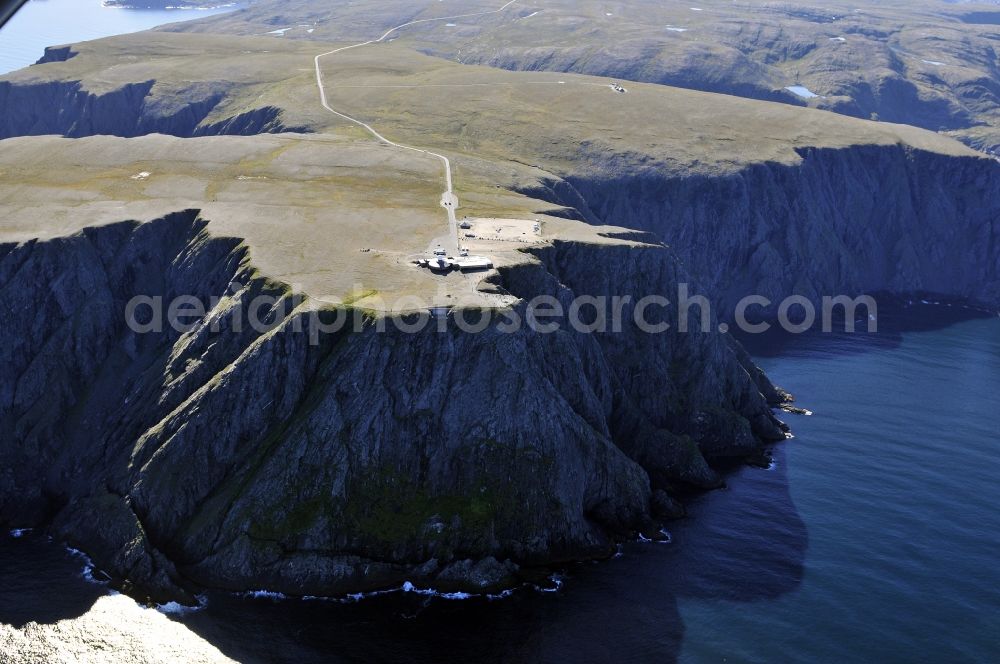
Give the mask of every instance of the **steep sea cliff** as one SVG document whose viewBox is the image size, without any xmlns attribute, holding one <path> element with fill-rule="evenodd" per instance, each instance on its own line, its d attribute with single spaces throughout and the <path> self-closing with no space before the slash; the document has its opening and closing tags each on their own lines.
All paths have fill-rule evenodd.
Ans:
<svg viewBox="0 0 1000 664">
<path fill-rule="evenodd" d="M 705 294 L 721 306 L 719 317 L 730 320 L 739 299 L 756 293 L 776 302 L 794 293 L 818 302 L 825 296 L 889 293 L 931 293 L 966 299 L 990 307 L 1000 302 L 1000 164 L 993 158 L 948 156 L 904 146 L 859 146 L 843 149 L 799 148 L 800 161 L 795 165 L 767 162 L 749 165 L 735 172 L 720 174 L 679 173 L 644 169 L 622 176 L 620 164 L 567 176 L 524 189 L 525 193 L 565 206 L 577 217 L 596 223 L 611 223 L 653 233 L 674 248 Z"/>
<path fill-rule="evenodd" d="M 646 334 L 629 326 L 615 334 L 501 332 L 492 326 L 477 335 L 434 325 L 414 336 L 368 312 L 357 331 L 318 332 L 309 301 L 257 272 L 239 240 L 213 237 L 195 210 L 147 223 L 132 222 L 91 229 L 65 239 L 3 245 L 0 276 L 6 319 L 0 419 L 6 430 L 0 512 L 5 523 L 21 527 L 48 524 L 59 537 L 88 552 L 121 585 L 160 600 L 205 586 L 235 590 L 267 588 L 291 594 L 343 594 L 412 582 L 447 590 L 484 591 L 515 585 L 527 569 L 567 560 L 608 555 L 620 538 L 653 533 L 678 509 L 671 496 L 684 489 L 719 486 L 711 459 L 753 457 L 785 434 L 769 410 L 784 398 L 726 334 Z M 617 243 L 560 242 L 529 250 L 522 264 L 501 270 L 494 285 L 520 298 L 668 294 L 689 281 L 724 303 L 757 287 L 764 295 L 932 291 L 989 303 L 997 302 L 996 167 L 991 160 L 959 159 L 889 147 L 807 152 L 798 168 L 765 164 L 723 179 L 566 180 L 539 192 L 595 221 L 623 221 L 656 234 L 636 233 Z M 123 324 L 124 303 L 136 294 L 221 298 L 191 332 L 136 335 Z M 233 331 L 254 295 L 276 297 L 273 329 Z M 677 326 L 676 312 L 664 310 L 665 321 Z M 658 243 L 665 235 L 681 254 Z"/>
<path fill-rule="evenodd" d="M 156 80 L 136 81 L 96 91 L 89 90 L 80 80 L 46 78 L 23 80 L 0 80 L 0 138 L 52 134 L 75 137 L 101 134 L 128 137 L 157 133 L 183 137 L 218 135 L 251 135 L 263 133 L 302 132 L 305 128 L 287 125 L 282 120 L 282 110 L 274 106 L 262 105 L 213 120 L 207 119 L 227 97 L 227 84 L 224 80 L 209 84 L 194 84 L 181 91 L 165 93 L 155 90 Z M 78 55 L 72 46 L 46 47 L 37 65 L 65 62 Z"/>
<path fill-rule="evenodd" d="M 648 335 L 627 326 L 623 334 L 503 332 L 491 327 L 478 335 L 434 326 L 412 336 L 368 316 L 359 330 L 315 333 L 307 301 L 257 274 L 239 241 L 211 237 L 194 210 L 147 223 L 126 223 L 91 229 L 65 239 L 3 246 L 0 277 L 6 320 L 0 417 L 5 429 L 0 517 L 5 523 L 34 527 L 49 522 L 57 536 L 88 553 L 119 585 L 159 600 L 202 586 L 241 590 L 264 587 L 292 594 L 336 594 L 383 588 L 408 580 L 444 589 L 484 591 L 517 583 L 519 568 L 611 554 L 617 540 L 641 532 L 653 535 L 676 507 L 664 491 L 719 485 L 706 459 L 753 456 L 784 434 L 760 388 L 779 396 L 724 334 Z M 671 251 L 654 243 L 607 246 L 556 243 L 522 265 L 500 272 L 500 286 L 521 297 L 654 293 L 686 279 Z M 221 297 L 207 317 L 187 333 L 137 334 L 126 327 L 121 312 L 132 295 Z M 252 298 L 264 292 L 275 296 L 274 327 L 263 333 L 233 330 Z"/>
<path fill-rule="evenodd" d="M 181 104 L 151 103 L 150 92 L 156 82 L 152 80 L 125 86 L 103 94 L 96 94 L 84 90 L 78 81 L 54 81 L 31 85 L 19 85 L 0 80 L 0 106 L 4 111 L 0 126 L 0 138 L 53 134 L 76 137 L 99 134 L 132 137 L 155 133 L 184 137 L 215 135 L 244 135 L 304 131 L 300 128 L 285 126 L 281 121 L 281 109 L 267 106 L 242 113 L 214 122 L 206 122 L 207 118 L 224 97 L 221 93 L 203 90 L 200 98 L 187 99 Z"/>
</svg>

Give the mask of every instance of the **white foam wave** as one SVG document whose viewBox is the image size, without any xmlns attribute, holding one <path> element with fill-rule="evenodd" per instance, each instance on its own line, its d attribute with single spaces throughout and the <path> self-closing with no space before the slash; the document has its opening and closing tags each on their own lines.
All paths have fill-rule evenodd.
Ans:
<svg viewBox="0 0 1000 664">
<path fill-rule="evenodd" d="M 515 591 L 514 589 L 508 589 L 496 594 L 486 594 L 486 599 L 491 601 L 500 600 L 507 598 L 513 595 Z"/>
<path fill-rule="evenodd" d="M 96 585 L 107 586 L 109 583 L 109 578 L 99 579 L 94 576 L 94 572 L 96 571 L 96 567 L 92 560 L 87 554 L 80 550 L 67 546 L 66 549 L 69 554 L 83 560 L 84 564 L 80 574 L 81 578 L 88 582 Z"/>
<path fill-rule="evenodd" d="M 553 585 L 550 587 L 545 587 L 535 586 L 536 590 L 543 593 L 555 593 L 560 591 L 564 583 L 564 577 L 559 574 L 552 574 L 549 578 Z"/>
<path fill-rule="evenodd" d="M 156 605 L 155 609 L 161 613 L 169 615 L 184 615 L 203 610 L 208 604 L 207 599 L 203 596 L 197 596 L 197 605 L 193 606 L 188 606 L 175 601 L 168 602 Z"/>
<path fill-rule="evenodd" d="M 338 597 L 334 597 L 315 595 L 308 595 L 298 598 L 304 601 L 317 601 L 347 604 L 360 602 L 366 599 L 387 595 L 401 593 L 409 593 L 426 597 L 454 601 L 459 601 L 480 598 L 484 598 L 490 601 L 504 599 L 513 595 L 519 589 L 513 588 L 504 590 L 498 593 L 441 592 L 432 588 L 421 588 L 409 581 L 405 581 L 401 586 L 384 590 L 356 593 Z M 280 592 L 262 590 L 233 593 L 238 597 L 258 599 L 262 598 L 277 601 L 293 599 Z M 542 587 L 532 584 L 523 584 L 522 587 L 532 588 L 539 592 L 549 593 L 558 591 L 564 583 L 563 577 L 554 573 L 549 579 L 553 583 L 553 587 Z M 615 557 L 620 557 L 622 554 L 621 547 Z"/>
<path fill-rule="evenodd" d="M 243 593 L 240 593 L 241 596 L 250 598 L 261 599 L 282 600 L 288 598 L 285 594 L 278 592 L 260 589 L 260 590 L 247 591 Z"/>
</svg>

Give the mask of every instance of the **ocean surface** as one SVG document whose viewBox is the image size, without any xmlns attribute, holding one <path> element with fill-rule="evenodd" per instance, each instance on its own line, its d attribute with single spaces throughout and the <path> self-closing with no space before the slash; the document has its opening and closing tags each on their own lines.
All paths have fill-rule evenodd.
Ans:
<svg viewBox="0 0 1000 664">
<path fill-rule="evenodd" d="M 566 568 L 559 592 L 520 591 L 505 599 L 454 601 L 401 592 L 349 603 L 209 594 L 203 610 L 179 614 L 146 609 L 87 580 L 84 559 L 32 532 L 0 540 L 0 658 L 56 650 L 76 658 L 102 648 L 110 662 L 125 648 L 140 660 L 165 661 L 181 655 L 186 661 L 429 661 L 872 662 L 979 662 L 1000 660 L 1000 511 L 1000 317 L 975 317 L 960 307 L 918 305 L 881 315 L 879 334 L 778 336 L 745 340 L 759 362 L 814 415 L 788 417 L 796 438 L 776 447 L 772 469 L 740 468 L 728 475 L 728 488 L 692 499 L 689 518 L 672 525 L 672 544 L 628 544 L 619 559 Z"/>
<path fill-rule="evenodd" d="M 209 9 L 138 10 L 102 7 L 101 0 L 30 0 L 0 31 L 0 75 L 33 64 L 43 55 L 46 46 L 78 42 L 148 29 L 159 25 L 187 20 L 231 10 L 223 7 Z M 229 0 L 219 0 L 218 4 L 229 4 Z"/>
</svg>

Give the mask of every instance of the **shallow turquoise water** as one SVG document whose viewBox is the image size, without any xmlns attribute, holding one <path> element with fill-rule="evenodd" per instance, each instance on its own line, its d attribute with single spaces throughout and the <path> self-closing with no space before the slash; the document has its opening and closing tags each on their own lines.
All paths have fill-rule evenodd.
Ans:
<svg viewBox="0 0 1000 664">
<path fill-rule="evenodd" d="M 142 10 L 103 8 L 100 0 L 30 0 L 0 32 L 0 75 L 35 63 L 43 54 L 46 46 L 78 42 L 148 29 L 159 25 L 192 19 L 229 10 L 224 8 L 197 10 Z M 227 4 L 229 0 L 219 0 L 218 4 Z M 213 0 L 205 4 L 217 4 Z"/>
</svg>

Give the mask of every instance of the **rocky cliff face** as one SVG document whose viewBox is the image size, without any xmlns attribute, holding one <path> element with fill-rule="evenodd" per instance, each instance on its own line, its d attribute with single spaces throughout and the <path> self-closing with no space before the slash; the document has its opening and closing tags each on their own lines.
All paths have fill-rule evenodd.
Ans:
<svg viewBox="0 0 1000 664">
<path fill-rule="evenodd" d="M 5 309 L 0 380 L 0 422 L 5 432 L 0 449 L 0 521 L 21 527 L 49 523 L 60 537 L 88 551 L 119 585 L 154 598 L 176 597 L 199 585 L 238 590 L 264 587 L 294 594 L 335 594 L 382 588 L 408 580 L 445 589 L 484 590 L 512 584 L 521 567 L 609 554 L 616 539 L 637 531 L 656 532 L 657 518 L 672 507 L 664 491 L 719 484 L 706 459 L 751 456 L 784 434 L 764 395 L 781 397 L 730 339 L 717 333 L 645 334 L 627 322 L 621 333 L 502 331 L 493 324 L 480 333 L 462 332 L 454 323 L 404 335 L 391 320 L 358 312 L 358 329 L 319 329 L 337 313 L 310 314 L 309 303 L 256 273 L 239 241 L 210 236 L 194 211 L 143 224 L 131 222 L 91 229 L 65 239 L 0 246 L 0 302 Z M 502 271 L 497 285 L 521 297 L 659 293 L 687 279 L 671 251 L 657 244 L 559 244 L 539 249 L 522 265 Z M 136 294 L 165 297 L 188 294 L 210 303 L 210 312 L 188 331 L 138 334 L 127 328 L 122 311 Z M 259 333 L 239 324 L 256 296 L 272 295 L 271 329 Z M 672 313 L 662 310 L 663 322 L 677 323 Z"/>
<path fill-rule="evenodd" d="M 776 301 L 795 293 L 817 301 L 823 296 L 926 292 L 964 298 L 993 307 L 1000 301 L 1000 165 L 994 159 L 949 157 L 904 147 L 860 146 L 847 149 L 803 149 L 800 164 L 756 163 L 730 175 L 676 175 L 653 171 L 621 177 L 599 173 L 571 176 L 527 191 L 568 207 L 593 222 L 609 222 L 655 233 L 673 247 L 696 279 L 700 292 L 722 305 L 720 316 L 728 318 L 741 298 L 757 293 Z"/>
<path fill-rule="evenodd" d="M 225 97 L 225 93 L 211 90 L 207 86 L 174 99 L 160 99 L 150 95 L 156 81 L 150 80 L 125 85 L 108 93 L 98 94 L 87 91 L 79 81 L 49 81 L 29 83 L 0 82 L 0 138 L 19 136 L 57 134 L 69 137 L 79 137 L 101 134 L 128 137 L 157 133 L 185 137 L 212 135 L 250 135 L 262 133 L 301 132 L 303 128 L 286 126 L 281 119 L 281 109 L 265 106 L 212 122 L 206 119 Z M 49 49 L 45 58 L 70 58 L 71 52 Z"/>
<path fill-rule="evenodd" d="M 49 46 L 45 48 L 43 55 L 35 64 L 42 64 L 58 62 L 64 62 L 79 54 L 69 45 L 61 46 Z"/>
</svg>

